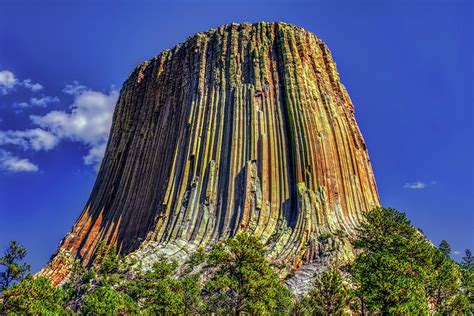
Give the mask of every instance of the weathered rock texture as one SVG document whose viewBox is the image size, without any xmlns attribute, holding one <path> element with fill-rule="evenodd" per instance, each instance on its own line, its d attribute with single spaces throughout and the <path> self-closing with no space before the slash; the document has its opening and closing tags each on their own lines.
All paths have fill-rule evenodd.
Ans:
<svg viewBox="0 0 474 316">
<path fill-rule="evenodd" d="M 314 258 L 319 250 L 318 236 L 343 232 L 350 235 L 359 223 L 363 212 L 379 204 L 374 178 L 365 144 L 354 118 L 354 107 L 341 81 L 327 46 L 314 35 L 298 27 L 282 23 L 229 24 L 194 36 L 137 67 L 123 86 L 116 108 L 107 150 L 94 187 L 83 213 L 61 243 L 59 250 L 42 273 L 49 276 L 57 283 L 68 273 L 67 263 L 77 257 L 86 265 L 92 262 L 99 241 L 116 248 L 121 252 L 142 260 L 152 260 L 159 253 L 182 255 L 243 231 L 251 232 L 268 245 L 269 257 L 298 267 Z"/>
</svg>

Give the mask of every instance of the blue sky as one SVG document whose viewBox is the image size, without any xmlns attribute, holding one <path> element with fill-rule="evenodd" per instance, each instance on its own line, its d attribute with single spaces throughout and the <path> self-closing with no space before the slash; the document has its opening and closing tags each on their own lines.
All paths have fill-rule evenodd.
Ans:
<svg viewBox="0 0 474 316">
<path fill-rule="evenodd" d="M 344 83 L 356 107 L 356 117 L 367 143 L 383 205 L 405 211 L 436 245 L 443 239 L 449 240 L 455 252 L 474 247 L 474 209 L 473 44 L 474 7 L 472 1 L 354 1 L 262 2 L 258 1 L 172 2 L 76 1 L 7 1 L 0 2 L 0 249 L 4 249 L 10 239 L 18 240 L 30 250 L 28 258 L 35 272 L 46 262 L 80 213 L 95 180 L 95 168 L 106 140 L 115 99 L 122 83 L 137 64 L 182 41 L 194 33 L 231 22 L 284 21 L 304 27 L 323 39 L 331 50 Z"/>
</svg>

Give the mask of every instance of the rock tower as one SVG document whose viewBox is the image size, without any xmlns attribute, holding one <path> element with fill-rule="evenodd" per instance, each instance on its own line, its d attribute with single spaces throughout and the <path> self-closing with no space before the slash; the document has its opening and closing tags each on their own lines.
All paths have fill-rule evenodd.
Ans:
<svg viewBox="0 0 474 316">
<path fill-rule="evenodd" d="M 49 277 L 57 284 L 68 275 L 71 259 L 78 259 L 85 265 L 92 263 L 99 243 L 140 259 L 151 261 L 160 254 L 180 257 L 242 231 L 254 234 L 267 245 L 269 257 L 298 267 L 314 259 L 320 246 L 317 236 L 342 233 L 349 237 L 360 224 L 362 213 L 380 204 L 366 146 L 355 120 L 353 104 L 339 78 L 336 66 L 326 45 L 313 34 L 301 28 L 284 23 L 227 24 L 194 36 L 138 66 L 124 83 L 116 107 L 106 152 L 94 187 L 81 215 L 61 243 L 58 251 L 41 273 Z"/>
</svg>

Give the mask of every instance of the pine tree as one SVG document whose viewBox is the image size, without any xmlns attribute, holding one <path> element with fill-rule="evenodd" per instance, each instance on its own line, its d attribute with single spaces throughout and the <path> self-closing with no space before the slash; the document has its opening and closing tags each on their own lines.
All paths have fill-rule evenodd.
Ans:
<svg viewBox="0 0 474 316">
<path fill-rule="evenodd" d="M 428 301 L 424 286 L 428 279 L 431 254 L 431 246 L 417 229 L 411 226 L 409 221 L 404 214 L 392 209 L 378 208 L 366 213 L 366 220 L 358 231 L 358 237 L 353 244 L 359 254 L 349 269 L 351 273 L 356 295 L 359 299 L 361 308 L 361 314 L 365 314 L 366 310 L 373 313 L 390 314 L 426 314 L 428 310 Z"/>
<path fill-rule="evenodd" d="M 15 241 L 10 241 L 9 248 L 5 252 L 3 257 L 0 257 L 0 266 L 3 266 L 3 270 L 0 274 L 0 293 L 7 289 L 16 282 L 21 280 L 27 275 L 30 269 L 29 265 L 25 263 L 20 262 L 26 257 L 27 251 L 26 249 Z"/>
<path fill-rule="evenodd" d="M 460 269 L 449 257 L 449 251 L 445 250 L 450 248 L 449 244 L 446 241 L 443 248 L 433 249 L 432 256 L 432 265 L 430 271 L 430 280 L 428 284 L 428 294 L 434 304 L 435 311 L 442 314 L 448 314 L 461 313 L 465 311 L 467 307 L 467 298 L 461 290 L 461 281 L 462 281 Z"/>
<path fill-rule="evenodd" d="M 112 315 L 135 314 L 138 310 L 138 305 L 127 295 L 107 285 L 105 286 L 100 286 L 87 293 L 83 299 L 81 310 L 81 314 L 88 315 Z"/>
<path fill-rule="evenodd" d="M 474 272 L 474 258 L 470 249 L 466 249 L 465 252 L 465 254 L 462 259 L 462 266 L 466 269 Z"/>
<path fill-rule="evenodd" d="M 313 288 L 303 300 L 302 304 L 305 310 L 305 313 L 313 315 L 317 314 L 326 315 L 341 315 L 344 313 L 344 309 L 349 302 L 350 298 L 348 289 L 344 283 L 340 273 L 336 268 L 331 268 L 320 274 L 315 274 L 313 284 Z"/>
<path fill-rule="evenodd" d="M 451 247 L 447 241 L 443 239 L 438 247 L 443 254 L 447 256 L 449 256 L 451 252 Z"/>
<path fill-rule="evenodd" d="M 215 271 L 212 277 L 205 285 L 205 295 L 209 304 L 210 312 L 220 314 L 224 313 L 239 315 L 243 313 L 256 314 L 279 314 L 288 312 L 292 305 L 292 295 L 286 286 L 282 284 L 265 257 L 265 252 L 263 246 L 256 237 L 246 234 L 239 234 L 235 238 L 231 238 L 222 243 L 216 245 L 210 253 L 207 262 L 209 268 Z"/>
<path fill-rule="evenodd" d="M 159 261 L 155 263 L 152 270 L 145 273 L 131 282 L 128 290 L 133 298 L 140 304 L 147 313 L 154 314 L 170 314 L 175 315 L 184 313 L 186 308 L 184 300 L 185 296 L 185 292 L 179 280 L 172 276 L 177 267 L 177 263 L 162 257 Z"/>
<path fill-rule="evenodd" d="M 0 272 L 0 293 L 2 296 L 3 301 L 1 310 L 3 315 L 8 310 L 9 298 L 9 294 L 4 292 L 16 282 L 21 281 L 28 273 L 30 269 L 29 265 L 25 263 L 21 263 L 26 256 L 27 250 L 22 246 L 15 241 L 10 241 L 10 244 L 8 248 L 4 253 L 3 257 L 0 257 L 0 266 L 4 270 Z"/>
<path fill-rule="evenodd" d="M 471 312 L 474 312 L 474 258 L 470 249 L 466 249 L 464 255 L 460 264 L 462 277 L 462 288 L 469 301 Z"/>
<path fill-rule="evenodd" d="M 64 314 L 64 305 L 67 301 L 68 297 L 66 292 L 60 288 L 54 287 L 46 278 L 42 277 L 34 278 L 30 275 L 19 283 L 4 291 L 4 298 L 9 298 L 5 306 L 4 314 L 39 315 L 55 315 Z"/>
</svg>

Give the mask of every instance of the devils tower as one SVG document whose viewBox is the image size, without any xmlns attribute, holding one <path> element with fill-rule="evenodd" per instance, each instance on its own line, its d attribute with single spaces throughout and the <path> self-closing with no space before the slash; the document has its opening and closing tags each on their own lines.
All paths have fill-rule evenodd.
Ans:
<svg viewBox="0 0 474 316">
<path fill-rule="evenodd" d="M 138 66 L 124 83 L 116 106 L 107 149 L 93 189 L 82 213 L 42 273 L 58 283 L 67 276 L 72 260 L 77 259 L 84 265 L 92 264 L 99 243 L 139 259 L 151 261 L 160 254 L 181 257 L 243 231 L 253 234 L 266 244 L 269 258 L 298 267 L 314 259 L 319 248 L 318 236 L 341 232 L 350 237 L 362 219 L 362 213 L 380 204 L 366 146 L 355 120 L 353 104 L 339 78 L 336 66 L 326 45 L 313 34 L 301 28 L 284 23 L 242 23 L 225 25 L 194 36 Z"/>
</svg>

